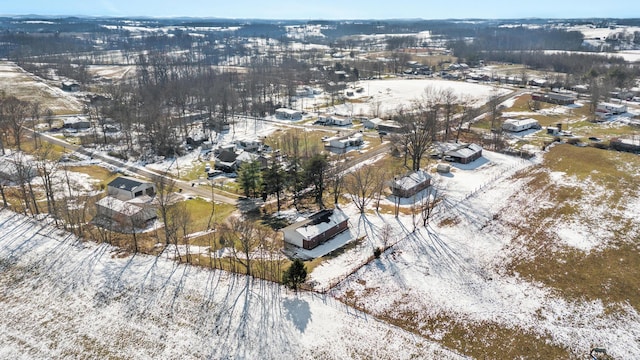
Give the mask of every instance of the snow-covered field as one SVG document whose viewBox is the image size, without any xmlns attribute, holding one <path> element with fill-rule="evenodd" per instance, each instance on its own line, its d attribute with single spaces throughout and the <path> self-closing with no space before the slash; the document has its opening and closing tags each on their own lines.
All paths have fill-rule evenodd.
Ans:
<svg viewBox="0 0 640 360">
<path fill-rule="evenodd" d="M 0 335 L 0 359 L 56 358 L 142 358 L 187 359 L 194 358 L 237 359 L 340 359 L 368 358 L 397 359 L 421 358 L 456 359 L 462 357 L 435 344 L 356 311 L 329 297 L 310 294 L 295 295 L 274 284 L 218 271 L 207 271 L 191 266 L 179 265 L 172 260 L 143 255 L 120 257 L 110 245 L 80 242 L 71 235 L 6 210 L 0 210 Z"/>
<path fill-rule="evenodd" d="M 621 310 L 611 313 L 601 300 L 567 300 L 552 289 L 508 273 L 505 269 L 512 256 L 527 256 L 523 249 L 514 248 L 513 240 L 516 236 L 511 225 L 523 222 L 522 212 L 555 205 L 541 200 L 545 197 L 523 191 L 531 163 L 485 152 L 484 163 L 477 168 L 455 169 L 450 179 L 436 174 L 436 183 L 442 184 L 447 197 L 428 227 L 418 226 L 414 232 L 414 221 L 411 216 L 369 215 L 356 221 L 357 215 L 352 211 L 352 227 L 368 235 L 369 243 L 361 245 L 370 251 L 378 245 L 382 227 L 385 222 L 392 224 L 397 245 L 377 259 L 363 267 L 330 292 L 333 296 L 352 301 L 373 314 L 401 318 L 403 313 L 414 314 L 410 319 L 421 334 L 434 339 L 443 338 L 449 329 L 435 326 L 438 330 L 430 328 L 434 320 L 443 317 L 467 324 L 495 323 L 504 328 L 527 332 L 549 340 L 551 344 L 562 347 L 575 356 L 586 355 L 593 346 L 602 346 L 616 359 L 634 359 L 640 357 L 640 314 L 628 304 L 619 304 Z M 557 222 L 548 231 L 556 232 L 560 243 L 585 252 L 606 245 L 605 239 L 615 237 L 611 232 L 616 225 L 581 223 L 578 218 L 575 223 Z M 605 204 L 597 208 L 591 206 L 605 189 L 597 188 L 593 184 L 569 178 L 563 173 L 552 173 L 551 177 L 557 182 L 592 190 L 592 195 L 581 201 L 584 213 L 604 220 L 609 210 Z M 332 259 L 316 269 L 311 275 L 318 287 L 334 279 L 339 269 L 361 263 L 364 259 L 356 257 L 356 250 L 342 258 Z M 630 200 L 620 204 L 624 209 L 616 212 L 636 223 L 640 213 L 636 200 L 640 194 L 628 194 Z M 511 178 L 517 171 L 521 176 Z"/>
<path fill-rule="evenodd" d="M 370 116 L 377 111 L 380 117 L 388 116 L 400 109 L 409 110 L 414 107 L 414 102 L 422 99 L 426 88 L 430 88 L 436 91 L 451 89 L 456 96 L 467 96 L 478 105 L 485 102 L 496 90 L 498 95 L 503 95 L 512 91 L 507 89 L 474 83 L 433 79 L 391 79 L 389 80 L 370 80 L 357 82 L 354 87 L 363 89 L 362 94 L 354 93 L 354 97 L 349 97 L 348 100 L 357 100 L 357 102 L 348 102 L 344 105 L 336 106 L 336 111 L 339 113 Z"/>
</svg>

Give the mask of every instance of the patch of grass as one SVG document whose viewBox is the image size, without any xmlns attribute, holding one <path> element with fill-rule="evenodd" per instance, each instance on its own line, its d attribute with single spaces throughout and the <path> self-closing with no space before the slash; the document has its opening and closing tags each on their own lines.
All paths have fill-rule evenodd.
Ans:
<svg viewBox="0 0 640 360">
<path fill-rule="evenodd" d="M 637 285 L 637 275 L 640 271 L 640 246 L 637 237 L 637 219 L 625 217 L 616 212 L 624 210 L 624 199 L 630 194 L 637 194 L 640 189 L 634 170 L 640 168 L 640 158 L 636 155 L 592 148 L 583 148 L 567 145 L 560 145 L 552 148 L 545 158 L 543 165 L 522 176 L 530 179 L 525 190 L 556 206 L 542 207 L 522 215 L 529 221 L 519 224 L 511 224 L 517 230 L 516 243 L 524 248 L 526 255 L 522 258 L 514 259 L 508 267 L 511 271 L 555 289 L 565 297 L 577 300 L 602 300 L 609 308 L 614 309 L 620 304 L 627 303 L 640 312 L 640 290 Z M 607 246 L 586 252 L 558 244 L 558 236 L 551 229 L 562 227 L 562 221 L 577 222 L 586 227 L 605 228 L 609 234 L 606 240 Z M 593 183 L 592 188 L 597 189 L 599 196 L 589 196 L 589 204 L 580 203 L 588 196 L 584 186 L 570 186 L 554 184 L 546 170 L 565 172 L 566 176 L 573 177 L 581 184 Z M 592 207 L 609 208 L 609 212 L 591 211 Z"/>
<path fill-rule="evenodd" d="M 514 264 L 513 270 L 526 277 L 533 278 L 552 288 L 559 290 L 563 295 L 572 299 L 585 300 L 602 300 L 611 307 L 618 303 L 627 303 L 640 312 L 640 290 L 637 285 L 637 276 L 640 272 L 640 251 L 636 243 L 621 242 L 614 247 L 610 247 L 599 251 L 593 251 L 587 254 L 581 251 L 567 248 L 550 254 L 539 254 L 535 261 Z M 551 256 L 547 261 L 541 261 L 542 257 Z"/>
<path fill-rule="evenodd" d="M 429 311 L 421 311 L 414 309 L 405 309 L 402 303 L 392 307 L 396 310 L 390 310 L 384 313 L 376 315 L 383 320 L 411 332 L 438 342 L 465 355 L 480 359 L 503 359 L 526 358 L 553 359 L 566 359 L 578 355 L 570 353 L 568 349 L 552 343 L 550 337 L 545 334 L 537 334 L 526 329 L 508 327 L 489 321 L 478 322 L 470 321 L 462 321 L 445 314 L 440 314 L 433 316 L 425 315 Z M 348 304 L 359 304 L 353 293 L 347 295 L 343 301 Z"/>
</svg>

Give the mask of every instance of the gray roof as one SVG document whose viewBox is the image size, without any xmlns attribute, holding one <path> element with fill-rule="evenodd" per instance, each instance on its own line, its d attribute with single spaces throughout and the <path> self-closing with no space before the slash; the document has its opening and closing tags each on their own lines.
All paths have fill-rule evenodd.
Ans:
<svg viewBox="0 0 640 360">
<path fill-rule="evenodd" d="M 108 184 L 109 188 L 110 187 L 127 190 L 128 191 L 133 191 L 135 188 L 144 184 L 142 181 L 131 178 L 122 177 L 118 177 Z"/>
</svg>

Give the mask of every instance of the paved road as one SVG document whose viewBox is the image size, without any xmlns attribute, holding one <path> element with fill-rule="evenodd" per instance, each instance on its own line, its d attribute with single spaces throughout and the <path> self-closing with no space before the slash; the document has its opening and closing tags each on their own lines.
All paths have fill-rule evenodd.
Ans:
<svg viewBox="0 0 640 360">
<path fill-rule="evenodd" d="M 191 186 L 193 183 L 175 179 L 158 173 L 145 168 L 128 164 L 118 159 L 104 155 L 74 144 L 70 144 L 65 141 L 46 134 L 39 134 L 39 139 L 62 147 L 72 152 L 76 152 L 99 160 L 116 167 L 149 179 L 153 181 L 157 181 L 161 178 L 174 181 L 176 189 L 181 191 L 186 194 L 193 194 L 208 199 L 212 199 L 212 192 L 210 187 Z M 213 197 L 215 201 L 235 205 L 238 201 L 231 197 L 223 195 L 217 190 Z M 26 128 L 24 129 L 33 136 L 34 130 Z"/>
</svg>

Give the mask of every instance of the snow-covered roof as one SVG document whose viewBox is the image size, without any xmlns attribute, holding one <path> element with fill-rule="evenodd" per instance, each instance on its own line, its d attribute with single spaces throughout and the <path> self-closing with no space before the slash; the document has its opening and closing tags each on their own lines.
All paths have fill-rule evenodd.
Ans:
<svg viewBox="0 0 640 360">
<path fill-rule="evenodd" d="M 293 224 L 285 228 L 284 230 L 294 230 L 307 240 L 311 239 L 316 236 L 325 232 L 335 226 L 343 222 L 348 220 L 348 216 L 338 208 L 331 210 L 322 210 L 313 214 L 308 218 L 302 221 Z"/>
<path fill-rule="evenodd" d="M 132 203 L 123 201 L 114 197 L 108 196 L 99 200 L 96 204 L 97 205 L 128 216 L 131 216 L 136 214 L 143 210 L 143 208 Z"/>
<path fill-rule="evenodd" d="M 276 113 L 285 113 L 291 115 L 299 114 L 300 112 L 301 111 L 285 108 L 278 108 L 280 109 L 275 109 Z"/>
<path fill-rule="evenodd" d="M 391 186 L 398 189 L 407 190 L 411 189 L 428 181 L 432 178 L 428 173 L 423 170 L 419 170 L 411 173 L 393 181 Z"/>
<path fill-rule="evenodd" d="M 476 144 L 467 144 L 469 145 L 464 145 L 452 150 L 445 152 L 445 155 L 455 157 L 463 158 L 467 158 L 472 156 L 481 151 L 482 151 L 482 147 Z"/>
<path fill-rule="evenodd" d="M 504 121 L 504 124 L 511 124 L 515 126 L 529 125 L 530 124 L 537 125 L 538 121 L 532 118 L 527 118 L 525 119 L 508 119 Z"/>
</svg>

